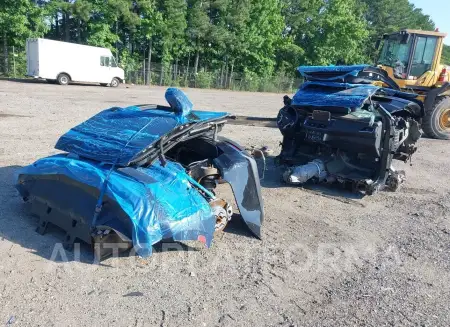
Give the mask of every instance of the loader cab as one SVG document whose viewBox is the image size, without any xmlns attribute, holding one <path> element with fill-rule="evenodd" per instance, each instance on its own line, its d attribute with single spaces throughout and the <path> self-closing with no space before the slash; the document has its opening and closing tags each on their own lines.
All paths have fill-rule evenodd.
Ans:
<svg viewBox="0 0 450 327">
<path fill-rule="evenodd" d="M 443 41 L 446 35 L 445 33 L 415 30 L 403 30 L 397 33 L 384 35 L 382 39 L 377 44 L 377 49 L 382 45 L 379 57 L 377 61 L 377 65 L 388 72 L 389 76 L 394 79 L 401 88 L 426 88 L 431 87 L 437 84 L 442 71 L 445 67 L 440 64 L 443 46 Z"/>
</svg>

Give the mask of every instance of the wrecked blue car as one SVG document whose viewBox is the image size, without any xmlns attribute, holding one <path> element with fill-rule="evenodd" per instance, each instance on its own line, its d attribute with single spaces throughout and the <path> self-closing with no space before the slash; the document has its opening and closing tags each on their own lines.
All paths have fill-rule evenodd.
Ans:
<svg viewBox="0 0 450 327">
<path fill-rule="evenodd" d="M 277 125 L 283 135 L 282 149 L 277 161 L 287 166 L 283 176 L 284 181 L 290 184 L 321 183 L 338 184 L 369 195 L 383 189 L 395 191 L 405 180 L 405 172 L 394 169 L 393 160 L 408 161 L 417 150 L 416 144 L 422 135 L 421 120 L 424 115 L 424 108 L 422 102 L 416 100 L 416 94 L 401 92 L 399 87 L 385 72 L 376 67 L 361 65 L 357 66 L 300 67 L 299 70 L 305 81 L 293 98 L 284 97 L 284 107 L 278 112 Z"/>
<path fill-rule="evenodd" d="M 111 254 L 116 243 L 121 249 L 134 247 L 138 254 L 145 257 L 152 253 L 152 246 L 162 240 L 184 241 L 189 240 L 198 240 L 210 247 L 215 231 L 224 229 L 233 214 L 230 202 L 217 196 L 215 190 L 217 183 L 226 181 L 231 185 L 241 217 L 252 233 L 260 239 L 264 213 L 257 166 L 253 158 L 238 144 L 218 135 L 229 117 L 228 113 L 193 110 L 192 102 L 178 89 L 167 89 L 166 98 L 170 106 L 140 105 L 123 108 L 115 107 L 103 111 L 70 130 L 60 138 L 55 147 L 65 153 L 43 158 L 20 170 L 17 175 L 17 188 L 25 202 L 29 204 L 31 212 L 39 217 L 38 233 L 45 233 L 49 223 L 58 226 L 66 232 L 65 245 L 70 248 L 78 240 L 93 245 L 97 255 L 103 258 Z"/>
</svg>

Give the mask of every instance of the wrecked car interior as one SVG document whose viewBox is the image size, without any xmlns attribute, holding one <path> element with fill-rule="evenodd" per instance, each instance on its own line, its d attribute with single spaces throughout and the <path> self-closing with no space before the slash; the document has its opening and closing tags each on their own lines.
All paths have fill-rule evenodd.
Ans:
<svg viewBox="0 0 450 327">
<path fill-rule="evenodd" d="M 300 67 L 299 70 L 305 81 L 293 98 L 284 97 L 284 106 L 280 111 L 277 118 L 277 124 L 283 136 L 281 152 L 277 159 L 279 163 L 286 166 L 282 179 L 289 184 L 300 185 L 308 182 L 319 183 L 338 184 L 369 195 L 383 189 L 396 191 L 405 178 L 405 172 L 394 169 L 393 160 L 408 161 L 417 150 L 416 143 L 422 135 L 420 124 L 424 111 L 422 103 L 415 99 L 415 94 L 401 92 L 387 74 L 376 67 L 364 66 L 332 66 L 328 67 Z M 376 84 L 390 86 L 385 88 Z"/>
<path fill-rule="evenodd" d="M 59 139 L 55 147 L 63 153 L 41 159 L 18 171 L 16 187 L 24 200 L 29 206 L 31 213 L 39 217 L 38 233 L 44 234 L 49 224 L 55 225 L 66 231 L 65 246 L 70 249 L 76 241 L 82 241 L 93 246 L 96 255 L 103 259 L 112 254 L 115 244 L 121 251 L 134 247 L 138 255 L 145 257 L 151 255 L 153 245 L 162 240 L 182 241 L 197 240 L 209 247 L 216 231 L 223 230 L 233 216 L 231 199 L 222 199 L 215 191 L 217 183 L 230 183 L 242 219 L 254 235 L 260 239 L 264 214 L 257 166 L 254 160 L 239 144 L 218 135 L 230 115 L 224 112 L 193 111 L 193 105 L 183 92 L 170 87 L 165 94 L 170 106 L 141 105 L 122 108 L 116 107 L 105 110 L 70 130 Z"/>
</svg>

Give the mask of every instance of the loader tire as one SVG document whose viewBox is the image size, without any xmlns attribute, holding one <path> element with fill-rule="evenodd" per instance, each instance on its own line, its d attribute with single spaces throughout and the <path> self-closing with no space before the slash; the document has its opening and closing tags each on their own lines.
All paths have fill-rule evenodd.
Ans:
<svg viewBox="0 0 450 327">
<path fill-rule="evenodd" d="M 424 131 L 427 136 L 432 138 L 444 140 L 450 140 L 450 97 L 448 96 L 438 98 L 438 99 L 433 107 L 426 113 L 422 123 L 422 127 Z"/>
</svg>

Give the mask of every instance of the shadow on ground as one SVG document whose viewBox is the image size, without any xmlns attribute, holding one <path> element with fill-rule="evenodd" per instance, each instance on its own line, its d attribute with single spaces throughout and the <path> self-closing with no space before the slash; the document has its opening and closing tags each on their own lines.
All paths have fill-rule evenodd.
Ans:
<svg viewBox="0 0 450 327">
<path fill-rule="evenodd" d="M 6 81 L 18 83 L 33 84 L 42 84 L 55 85 L 60 86 L 54 81 L 49 81 L 44 79 L 24 78 L 14 78 L 0 77 L 0 81 Z M 99 87 L 100 85 L 101 84 L 88 83 L 70 82 L 69 86 L 95 86 Z"/>
<path fill-rule="evenodd" d="M 4 77 L 0 77 L 0 81 L 7 81 L 11 82 L 24 83 L 28 84 L 37 83 L 46 84 L 47 82 L 46 80 L 42 79 L 23 78 L 14 78 Z"/>
<path fill-rule="evenodd" d="M 240 214 L 233 214 L 232 219 L 227 225 L 223 231 L 225 233 L 227 233 L 250 238 L 255 238 L 255 237 L 250 231 L 241 217 Z"/>
</svg>

